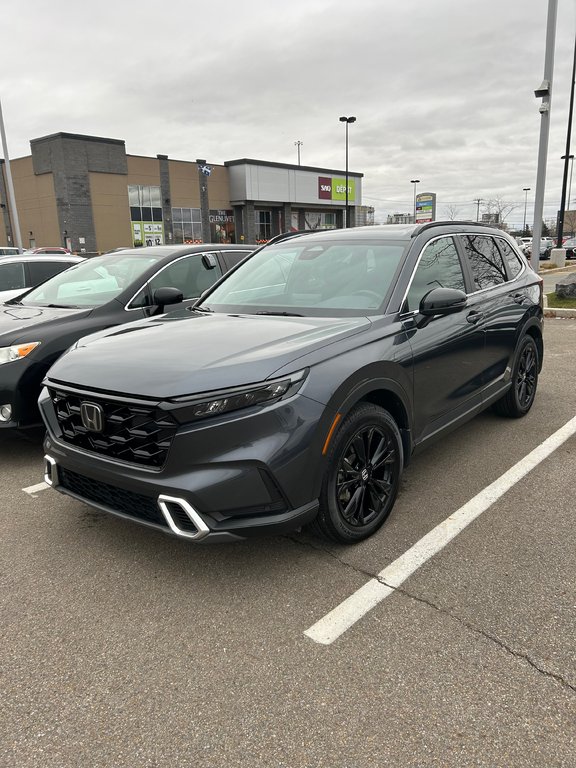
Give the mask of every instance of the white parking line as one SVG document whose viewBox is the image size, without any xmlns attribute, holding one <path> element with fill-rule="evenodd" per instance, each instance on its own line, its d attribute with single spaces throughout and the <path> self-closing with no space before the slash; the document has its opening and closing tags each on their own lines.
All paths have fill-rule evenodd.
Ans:
<svg viewBox="0 0 576 768">
<path fill-rule="evenodd" d="M 490 507 L 527 474 L 576 433 L 576 416 L 561 428 L 499 478 L 433 529 L 396 560 L 325 616 L 303 633 L 317 643 L 328 645 L 332 643 L 374 607 L 392 593 L 421 566 L 441 550 L 474 520 Z"/>
<path fill-rule="evenodd" d="M 43 482 L 21 489 L 26 493 L 35 498 L 37 493 L 46 489 L 50 487 L 47 483 Z"/>
</svg>

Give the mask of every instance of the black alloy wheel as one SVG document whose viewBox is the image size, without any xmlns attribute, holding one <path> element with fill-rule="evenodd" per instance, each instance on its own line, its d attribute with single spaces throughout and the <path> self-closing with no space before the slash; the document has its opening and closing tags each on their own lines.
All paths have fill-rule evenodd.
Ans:
<svg viewBox="0 0 576 768">
<path fill-rule="evenodd" d="M 352 543 L 368 537 L 382 525 L 390 513 L 396 498 L 403 466 L 403 451 L 398 427 L 388 412 L 374 404 L 366 403 L 355 408 L 346 418 L 334 438 L 328 457 L 328 466 L 321 493 L 320 510 L 314 526 L 321 535 L 343 543 Z"/>
<path fill-rule="evenodd" d="M 529 411 L 533 404 L 537 388 L 539 369 L 539 362 L 538 351 L 534 339 L 530 336 L 524 336 L 520 341 L 512 374 L 512 385 L 505 396 L 494 404 L 495 411 L 501 415 L 516 418 L 522 417 Z"/>
</svg>

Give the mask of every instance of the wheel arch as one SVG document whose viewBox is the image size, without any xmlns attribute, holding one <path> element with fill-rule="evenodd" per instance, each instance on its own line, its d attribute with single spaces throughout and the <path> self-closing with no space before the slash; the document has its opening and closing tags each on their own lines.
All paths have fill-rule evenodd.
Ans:
<svg viewBox="0 0 576 768">
<path fill-rule="evenodd" d="M 396 380 L 378 377 L 379 378 L 367 378 L 351 387 L 344 385 L 332 398 L 327 410 L 335 415 L 339 414 L 342 422 L 354 407 L 364 402 L 368 402 L 383 408 L 388 411 L 396 423 L 401 434 L 404 458 L 404 466 L 408 465 L 412 451 L 412 414 L 409 395 Z M 345 393 L 341 390 L 345 389 Z"/>
<path fill-rule="evenodd" d="M 530 323 L 524 328 L 520 338 L 524 335 L 528 335 L 532 337 L 536 345 L 538 353 L 539 372 L 541 372 L 543 364 L 544 346 L 541 325 L 535 320 Z"/>
</svg>

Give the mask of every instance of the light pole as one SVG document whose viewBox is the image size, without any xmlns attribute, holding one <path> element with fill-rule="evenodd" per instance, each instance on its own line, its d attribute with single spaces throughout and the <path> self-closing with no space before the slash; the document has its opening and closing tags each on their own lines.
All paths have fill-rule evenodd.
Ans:
<svg viewBox="0 0 576 768">
<path fill-rule="evenodd" d="M 348 156 L 348 126 L 356 121 L 356 116 L 341 116 L 338 121 L 345 123 L 345 201 L 345 228 L 349 228 L 349 184 L 348 177 L 349 179 Z"/>
<path fill-rule="evenodd" d="M 294 144 L 297 148 L 297 152 L 298 164 L 299 166 L 301 164 L 300 159 L 300 148 L 303 144 L 303 142 L 299 140 L 297 141 L 295 141 Z"/>
<path fill-rule="evenodd" d="M 568 196 L 566 204 L 566 209 L 569 210 L 570 208 L 571 191 L 573 163 L 574 155 L 570 154 L 568 158 L 570 162 L 570 174 L 569 181 Z M 560 158 L 563 160 L 567 159 L 565 155 Z"/>
<path fill-rule="evenodd" d="M 527 194 L 529 190 L 530 192 L 530 188 L 522 188 L 525 193 L 525 200 L 524 213 L 523 234 L 526 235 L 526 225 L 527 205 Z"/>
<path fill-rule="evenodd" d="M 411 182 L 414 186 L 413 201 L 413 207 L 414 223 L 416 223 L 416 185 L 421 182 L 420 181 L 419 179 L 415 179 L 411 180 Z"/>
</svg>

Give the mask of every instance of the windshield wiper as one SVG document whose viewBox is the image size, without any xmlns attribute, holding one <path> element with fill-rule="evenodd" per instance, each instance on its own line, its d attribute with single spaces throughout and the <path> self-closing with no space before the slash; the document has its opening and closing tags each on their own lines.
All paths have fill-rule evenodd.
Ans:
<svg viewBox="0 0 576 768">
<path fill-rule="evenodd" d="M 212 313 L 215 311 L 214 310 L 207 306 L 192 306 L 188 308 L 190 311 L 194 311 L 208 313 Z"/>
<path fill-rule="evenodd" d="M 258 311 L 254 313 L 258 315 L 277 316 L 284 316 L 303 317 L 303 315 L 298 313 L 283 311 L 270 311 L 264 310 L 262 311 Z"/>
</svg>

